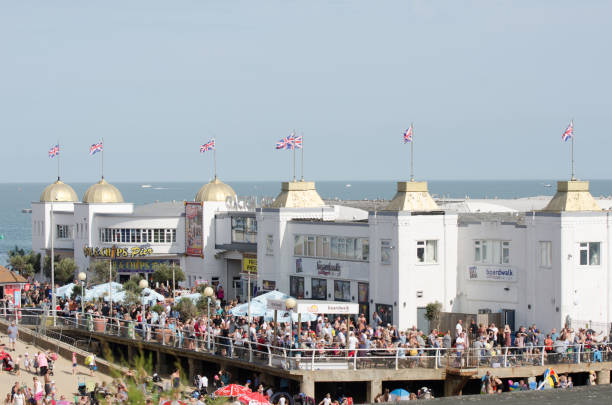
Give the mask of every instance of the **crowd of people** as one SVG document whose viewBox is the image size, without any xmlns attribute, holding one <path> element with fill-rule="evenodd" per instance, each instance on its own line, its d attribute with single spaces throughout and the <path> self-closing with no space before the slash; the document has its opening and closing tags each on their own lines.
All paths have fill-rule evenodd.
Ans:
<svg viewBox="0 0 612 405">
<path fill-rule="evenodd" d="M 428 334 L 414 327 L 403 331 L 390 324 L 385 324 L 376 311 L 369 320 L 363 313 L 355 317 L 320 315 L 315 321 L 302 323 L 286 322 L 276 324 L 261 317 L 249 318 L 232 315 L 230 310 L 239 303 L 235 300 L 225 301 L 222 289 L 217 289 L 214 304 L 206 312 L 186 316 L 168 299 L 151 305 L 114 303 L 112 308 L 105 301 L 89 302 L 84 304 L 85 320 L 80 315 L 82 308 L 79 298 L 59 298 L 57 302 L 57 315 L 83 323 L 98 318 L 106 318 L 106 331 L 120 333 L 123 327 L 127 333 L 145 340 L 157 340 L 165 344 L 192 350 L 211 350 L 211 341 L 220 355 L 236 357 L 246 356 L 247 352 L 268 353 L 267 346 L 283 349 L 289 352 L 291 357 L 314 356 L 318 358 L 339 357 L 393 356 L 406 361 L 404 367 L 417 367 L 445 357 L 456 367 L 476 366 L 504 367 L 540 363 L 543 357 L 550 362 L 577 361 L 579 356 L 586 356 L 582 361 L 604 361 L 610 354 L 609 335 L 586 329 L 575 330 L 568 326 L 544 334 L 536 325 L 511 330 L 509 325 L 499 328 L 493 323 L 485 325 L 472 321 L 468 327 L 460 320 L 453 331 L 448 330 L 444 332 L 434 329 Z M 34 283 L 22 296 L 22 307 L 49 308 L 51 299 L 50 285 Z M 497 390 L 496 378 L 491 378 L 485 392 Z M 18 330 L 9 328 L 9 345 L 17 338 Z M 5 312 L 12 313 L 15 304 L 7 300 L 4 304 Z M 27 360 L 25 354 L 16 364 Z M 45 360 L 38 359 L 39 368 Z M 24 388 L 26 397 L 29 392 Z"/>
</svg>

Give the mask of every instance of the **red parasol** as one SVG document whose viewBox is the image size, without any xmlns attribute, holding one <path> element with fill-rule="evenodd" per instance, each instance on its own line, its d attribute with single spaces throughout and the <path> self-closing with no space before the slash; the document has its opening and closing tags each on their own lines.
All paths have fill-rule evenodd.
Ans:
<svg viewBox="0 0 612 405">
<path fill-rule="evenodd" d="M 249 389 L 243 386 L 235 384 L 230 384 L 220 388 L 213 393 L 217 396 L 230 397 L 236 397 L 252 393 Z"/>
<path fill-rule="evenodd" d="M 258 392 L 251 392 L 253 393 L 246 394 L 239 397 L 238 398 L 239 401 L 245 404 L 250 405 L 270 405 L 270 404 L 269 400 L 265 396 Z"/>
<path fill-rule="evenodd" d="M 166 401 L 161 405 L 174 405 L 178 404 L 181 405 L 188 405 L 185 402 L 177 400 L 172 400 L 174 401 Z"/>
</svg>

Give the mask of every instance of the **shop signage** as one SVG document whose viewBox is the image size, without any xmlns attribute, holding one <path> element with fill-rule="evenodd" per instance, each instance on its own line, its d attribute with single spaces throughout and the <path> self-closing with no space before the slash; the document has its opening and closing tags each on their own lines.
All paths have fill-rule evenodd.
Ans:
<svg viewBox="0 0 612 405">
<path fill-rule="evenodd" d="M 146 246 L 139 246 L 120 248 L 114 246 L 112 247 L 105 247 L 101 248 L 97 247 L 84 247 L 83 250 L 85 257 L 93 257 L 110 258 L 112 259 L 117 258 L 136 257 L 140 257 L 149 256 L 153 254 L 153 248 Z"/>
<path fill-rule="evenodd" d="M 517 281 L 517 276 L 515 270 L 509 267 L 497 266 L 468 266 L 468 276 L 469 280 L 484 281 L 492 281 L 515 282 Z"/>
<path fill-rule="evenodd" d="M 340 277 L 341 273 L 341 267 L 340 263 L 334 263 L 330 262 L 326 263 L 319 260 L 316 264 L 317 272 L 319 275 L 332 276 Z"/>
<path fill-rule="evenodd" d="M 267 309 L 270 310 L 274 310 L 285 311 L 287 310 L 285 302 L 285 300 L 273 299 L 268 299 L 267 302 Z"/>
<path fill-rule="evenodd" d="M 359 314 L 359 305 L 356 303 L 345 303 L 323 302 L 304 301 L 302 302 L 298 301 L 297 306 L 297 312 L 300 313 L 325 314 L 337 314 L 341 315 L 348 314 Z"/>
<path fill-rule="evenodd" d="M 243 266 L 243 272 L 248 273 L 257 273 L 257 257 L 255 256 L 250 256 L 244 255 L 243 258 L 242 262 Z"/>
<path fill-rule="evenodd" d="M 116 269 L 118 273 L 150 273 L 154 272 L 154 264 L 172 264 L 172 260 L 118 260 L 115 262 Z"/>
<path fill-rule="evenodd" d="M 262 289 L 265 291 L 272 291 L 276 289 L 276 281 L 272 280 L 263 280 L 262 283 Z"/>
<path fill-rule="evenodd" d="M 201 202 L 185 202 L 185 214 L 186 244 L 186 256 L 192 256 L 203 257 L 203 207 Z"/>
</svg>

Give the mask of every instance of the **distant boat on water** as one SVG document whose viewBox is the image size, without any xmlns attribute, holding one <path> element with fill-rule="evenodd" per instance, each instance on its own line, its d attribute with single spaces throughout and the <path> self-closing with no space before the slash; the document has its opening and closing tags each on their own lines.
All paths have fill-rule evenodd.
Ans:
<svg viewBox="0 0 612 405">
<path fill-rule="evenodd" d="M 32 209 L 26 208 L 25 208 L 20 211 L 23 213 L 32 213 Z"/>
<path fill-rule="evenodd" d="M 141 188 L 152 188 L 152 185 L 150 184 L 143 184 L 142 183 Z"/>
<path fill-rule="evenodd" d="M 549 188 L 553 186 L 550 184 L 544 184 L 544 188 L 545 187 Z"/>
<path fill-rule="evenodd" d="M 350 184 L 347 184 L 344 186 L 348 188 L 351 187 L 353 186 Z"/>
</svg>

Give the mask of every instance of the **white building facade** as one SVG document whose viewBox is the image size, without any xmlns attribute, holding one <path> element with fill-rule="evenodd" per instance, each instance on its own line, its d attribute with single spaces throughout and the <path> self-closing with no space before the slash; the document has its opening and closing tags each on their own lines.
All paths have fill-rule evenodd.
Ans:
<svg viewBox="0 0 612 405">
<path fill-rule="evenodd" d="M 612 321 L 612 265 L 609 260 L 611 232 L 609 211 L 602 211 L 589 193 L 587 182 L 559 182 L 559 191 L 543 210 L 528 212 L 467 213 L 441 209 L 429 195 L 425 182 L 400 182 L 395 196 L 387 206 L 372 212 L 347 206 L 327 204 L 318 196 L 313 182 L 290 182 L 282 184 L 281 193 L 269 207 L 255 209 L 239 209 L 233 189 L 215 178 L 198 192 L 193 202 L 158 203 L 140 206 L 124 202 L 119 190 L 102 180 L 90 188 L 80 202 L 70 187 L 58 181 L 45 189 L 39 202 L 32 203 L 32 247 L 35 252 L 50 255 L 52 235 L 55 254 L 75 259 L 80 271 L 87 271 L 93 261 L 112 259 L 122 281 L 135 274 L 146 276 L 156 263 L 176 264 L 186 272 L 184 286 L 191 287 L 204 282 L 223 287 L 226 299 L 245 299 L 247 295 L 270 290 L 280 290 L 298 298 L 359 303 L 361 313 L 371 316 L 375 310 L 384 321 L 405 328 L 418 324 L 418 310 L 433 302 L 441 302 L 443 311 L 468 313 L 503 312 L 505 321 L 516 327 L 534 323 L 546 330 L 562 325 L 570 319 L 573 324 L 599 326 L 603 331 Z"/>
</svg>

